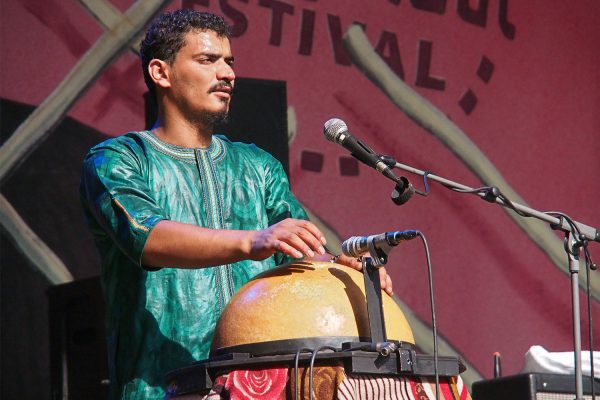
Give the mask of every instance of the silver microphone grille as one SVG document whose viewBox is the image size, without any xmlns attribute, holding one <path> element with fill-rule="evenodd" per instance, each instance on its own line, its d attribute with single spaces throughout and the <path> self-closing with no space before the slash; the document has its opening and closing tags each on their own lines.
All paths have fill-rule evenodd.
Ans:
<svg viewBox="0 0 600 400">
<path fill-rule="evenodd" d="M 350 257 L 356 257 L 360 256 L 363 252 L 359 247 L 362 237 L 353 236 L 346 240 L 342 244 L 342 253 Z"/>
<path fill-rule="evenodd" d="M 339 143 L 338 139 L 341 134 L 348 131 L 347 126 L 345 122 L 338 118 L 333 118 L 324 123 L 324 134 L 326 139 L 333 142 Z"/>
</svg>

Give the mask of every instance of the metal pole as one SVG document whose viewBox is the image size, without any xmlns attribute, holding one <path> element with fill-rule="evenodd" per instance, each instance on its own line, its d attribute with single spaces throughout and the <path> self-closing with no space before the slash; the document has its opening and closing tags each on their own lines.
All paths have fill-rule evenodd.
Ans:
<svg viewBox="0 0 600 400">
<path fill-rule="evenodd" d="M 579 287 L 579 249 L 578 244 L 579 242 L 576 238 L 574 233 L 570 232 L 566 238 L 566 249 L 569 256 L 569 268 L 571 276 L 572 305 L 574 356 L 575 376 L 576 396 L 576 400 L 583 400 L 583 388 L 581 350 L 581 333 Z"/>
</svg>

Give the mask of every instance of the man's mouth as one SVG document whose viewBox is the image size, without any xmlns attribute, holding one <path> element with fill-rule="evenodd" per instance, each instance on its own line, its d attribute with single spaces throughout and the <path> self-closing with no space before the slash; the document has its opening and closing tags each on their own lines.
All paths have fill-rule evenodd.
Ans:
<svg viewBox="0 0 600 400">
<path fill-rule="evenodd" d="M 220 84 L 216 86 L 215 85 L 212 89 L 211 87 L 210 93 L 216 92 L 217 93 L 223 93 L 229 95 L 231 95 L 233 88 L 231 84 Z"/>
<path fill-rule="evenodd" d="M 231 88 L 227 87 L 221 87 L 216 89 L 215 88 L 215 92 L 220 92 L 224 93 L 231 94 L 232 90 Z"/>
</svg>

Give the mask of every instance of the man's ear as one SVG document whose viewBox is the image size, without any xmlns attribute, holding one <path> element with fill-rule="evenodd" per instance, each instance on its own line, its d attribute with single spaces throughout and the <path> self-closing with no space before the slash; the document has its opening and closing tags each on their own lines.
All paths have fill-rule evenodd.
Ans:
<svg viewBox="0 0 600 400">
<path fill-rule="evenodd" d="M 152 59 L 148 65 L 148 70 L 150 78 L 153 80 L 154 84 L 158 87 L 166 88 L 171 86 L 170 77 L 171 79 L 169 65 L 162 60 L 156 59 Z"/>
</svg>

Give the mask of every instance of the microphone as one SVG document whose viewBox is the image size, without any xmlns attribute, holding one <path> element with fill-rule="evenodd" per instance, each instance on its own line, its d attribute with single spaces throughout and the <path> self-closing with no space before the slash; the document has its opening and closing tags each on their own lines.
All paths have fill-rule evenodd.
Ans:
<svg viewBox="0 0 600 400">
<path fill-rule="evenodd" d="M 396 246 L 402 242 L 413 239 L 417 236 L 418 231 L 414 230 L 407 230 L 405 231 L 388 232 L 376 235 L 351 237 L 342 243 L 342 253 L 350 257 L 358 257 L 362 254 L 369 251 L 369 242 L 372 241 L 375 247 L 386 245 L 392 247 Z"/>
<path fill-rule="evenodd" d="M 398 184 L 404 186 L 404 182 L 385 164 L 373 150 L 349 133 L 346 123 L 340 119 L 336 118 L 332 118 L 324 124 L 324 134 L 326 139 L 332 142 L 340 144 L 345 148 L 350 151 L 352 156 L 367 165 L 379 171 L 385 176 Z"/>
</svg>

